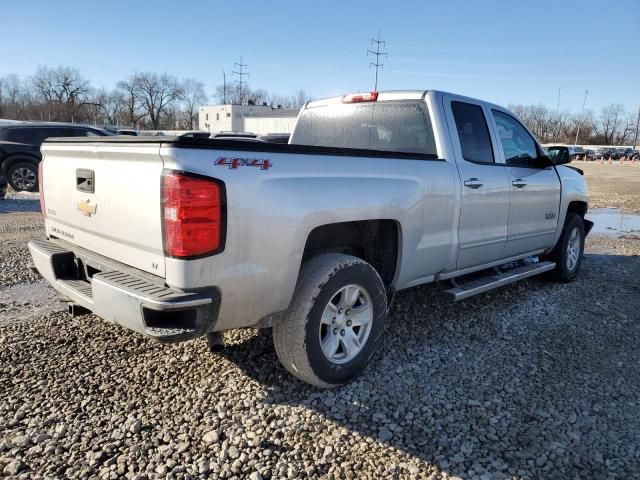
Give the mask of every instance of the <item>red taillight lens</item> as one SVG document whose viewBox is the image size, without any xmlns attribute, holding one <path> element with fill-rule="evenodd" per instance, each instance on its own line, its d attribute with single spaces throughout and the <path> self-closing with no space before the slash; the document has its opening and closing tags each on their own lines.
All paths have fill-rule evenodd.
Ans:
<svg viewBox="0 0 640 480">
<path fill-rule="evenodd" d="M 168 256 L 181 258 L 207 255 L 221 250 L 222 244 L 222 205 L 223 195 L 222 186 L 215 181 L 207 179 L 197 178 L 177 173 L 169 173 L 162 176 L 162 214 L 164 251 Z"/>
<path fill-rule="evenodd" d="M 43 168 L 44 160 L 40 160 L 38 167 L 38 181 L 39 197 L 42 214 L 46 217 L 46 212 L 44 196 L 43 183 Z"/>
<path fill-rule="evenodd" d="M 377 101 L 378 95 L 378 91 L 374 91 L 367 93 L 358 93 L 346 95 L 342 97 L 342 103 L 349 103 L 368 102 Z"/>
</svg>

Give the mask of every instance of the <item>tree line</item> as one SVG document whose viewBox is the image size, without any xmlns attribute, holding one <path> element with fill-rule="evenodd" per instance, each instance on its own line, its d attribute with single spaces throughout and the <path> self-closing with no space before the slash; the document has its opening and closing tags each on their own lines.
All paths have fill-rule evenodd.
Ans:
<svg viewBox="0 0 640 480">
<path fill-rule="evenodd" d="M 98 124 L 145 129 L 198 129 L 198 108 L 209 100 L 203 82 L 191 78 L 179 79 L 166 73 L 145 72 L 135 73 L 118 82 L 114 89 L 96 88 L 75 68 L 68 66 L 50 67 L 40 66 L 31 77 L 22 78 L 14 74 L 0 76 L 0 118 L 18 120 L 47 121 Z M 263 89 L 252 90 L 246 83 L 240 90 L 238 85 L 219 85 L 212 96 L 217 102 L 266 104 L 288 108 L 298 107 L 311 98 L 303 90 L 292 96 L 282 96 L 270 93 Z"/>
<path fill-rule="evenodd" d="M 577 145 L 630 145 L 634 143 L 636 134 L 638 112 L 627 112 L 622 104 L 611 104 L 602 108 L 599 114 L 587 109 L 583 114 L 576 114 L 565 111 L 556 111 L 538 103 L 538 105 L 510 105 L 509 109 L 514 112 L 539 139 L 543 143 L 558 143 L 573 144 L 578 133 Z"/>
</svg>

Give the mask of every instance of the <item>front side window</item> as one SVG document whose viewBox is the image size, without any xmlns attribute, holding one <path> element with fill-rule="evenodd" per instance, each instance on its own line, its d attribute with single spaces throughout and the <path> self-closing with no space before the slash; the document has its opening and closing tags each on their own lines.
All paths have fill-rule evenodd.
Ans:
<svg viewBox="0 0 640 480">
<path fill-rule="evenodd" d="M 509 115 L 493 109 L 493 114 L 497 127 L 504 153 L 505 159 L 507 165 L 521 165 L 526 166 L 531 165 L 533 161 L 538 155 L 535 141 L 523 126 L 514 118 Z"/>
<path fill-rule="evenodd" d="M 88 137 L 92 137 L 101 136 L 101 135 L 94 131 L 90 130 L 85 130 L 84 132 L 84 136 Z"/>
<path fill-rule="evenodd" d="M 483 110 L 480 106 L 468 103 L 453 101 L 451 105 L 452 110 L 455 121 L 463 158 L 468 161 L 476 163 L 480 163 L 493 164 L 495 160 L 488 127 Z"/>
</svg>

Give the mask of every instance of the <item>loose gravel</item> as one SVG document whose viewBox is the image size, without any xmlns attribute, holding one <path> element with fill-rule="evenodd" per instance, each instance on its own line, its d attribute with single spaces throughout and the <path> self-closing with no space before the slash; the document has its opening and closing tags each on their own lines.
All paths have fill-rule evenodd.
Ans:
<svg viewBox="0 0 640 480">
<path fill-rule="evenodd" d="M 398 294 L 387 323 L 385 344 L 363 376 L 340 390 L 317 390 L 291 377 L 278 363 L 268 331 L 243 330 L 226 333 L 227 348 L 220 356 L 209 353 L 204 340 L 164 346 L 88 314 L 72 320 L 51 297 L 32 294 L 40 284 L 24 274 L 20 265 L 3 259 L 6 271 L 0 286 L 0 318 L 13 318 L 0 322 L 0 476 L 24 479 L 55 478 L 204 478 L 271 479 L 292 478 L 413 478 L 418 479 L 637 478 L 640 474 L 640 256 L 639 239 L 591 238 L 578 281 L 559 285 L 537 277 L 457 304 L 445 302 L 438 286 L 418 287 Z M 16 237 L 16 245 L 39 232 L 26 226 L 39 221 L 34 213 L 0 213 L 1 257 L 6 257 L 5 241 Z M 33 284 L 22 302 L 15 299 L 14 274 Z"/>
</svg>

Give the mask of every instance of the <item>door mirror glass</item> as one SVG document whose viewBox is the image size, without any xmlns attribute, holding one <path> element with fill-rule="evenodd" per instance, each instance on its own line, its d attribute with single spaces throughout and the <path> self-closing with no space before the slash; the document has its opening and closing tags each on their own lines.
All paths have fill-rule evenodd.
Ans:
<svg viewBox="0 0 640 480">
<path fill-rule="evenodd" d="M 564 146 L 554 146 L 548 148 L 546 157 L 550 160 L 552 164 L 558 165 L 570 163 L 571 159 L 569 148 Z"/>
</svg>

